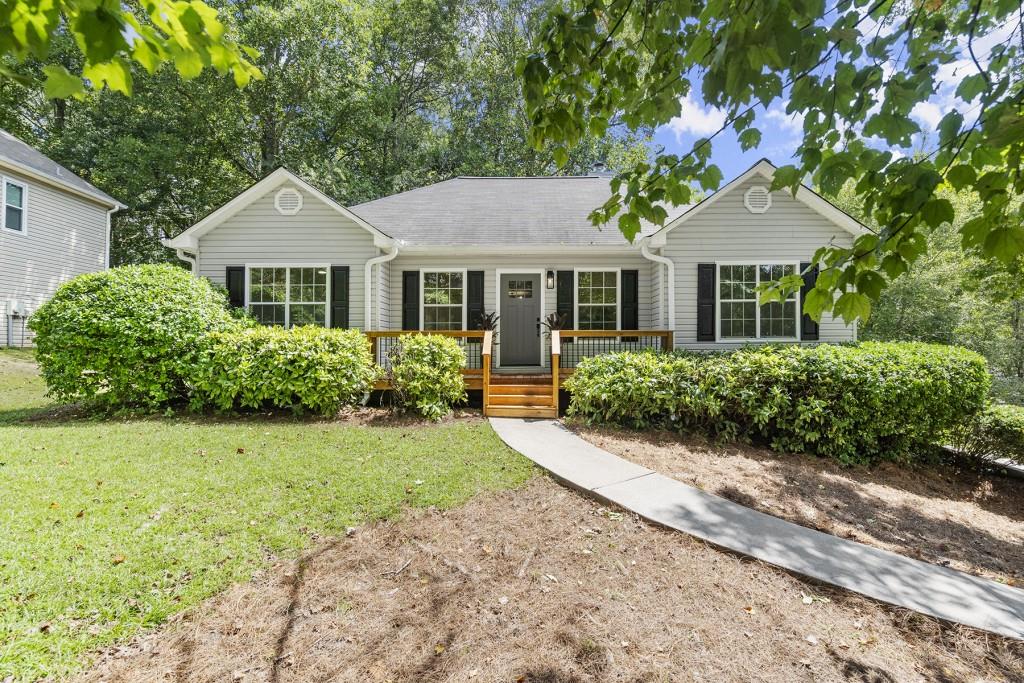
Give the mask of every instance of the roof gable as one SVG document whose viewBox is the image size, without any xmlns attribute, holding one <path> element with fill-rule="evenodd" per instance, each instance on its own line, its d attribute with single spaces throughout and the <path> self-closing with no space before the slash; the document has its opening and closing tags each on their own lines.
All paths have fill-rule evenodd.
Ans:
<svg viewBox="0 0 1024 683">
<path fill-rule="evenodd" d="M 165 246 L 176 249 L 193 250 L 198 248 L 199 239 L 254 202 L 276 189 L 290 183 L 321 201 L 341 215 L 351 220 L 373 236 L 375 246 L 384 247 L 393 244 L 394 240 L 389 236 L 305 181 L 300 177 L 282 166 L 235 197 L 174 238 L 163 240 Z"/>
<path fill-rule="evenodd" d="M 773 178 L 776 167 L 766 159 L 762 159 L 749 169 L 728 183 L 712 195 L 667 223 L 661 230 L 645 238 L 653 248 L 663 246 L 668 233 L 701 213 L 725 196 L 740 187 L 751 178 L 759 176 L 770 182 Z M 812 210 L 852 235 L 857 236 L 871 232 L 867 227 L 807 186 L 801 183 L 794 198 Z"/>
</svg>

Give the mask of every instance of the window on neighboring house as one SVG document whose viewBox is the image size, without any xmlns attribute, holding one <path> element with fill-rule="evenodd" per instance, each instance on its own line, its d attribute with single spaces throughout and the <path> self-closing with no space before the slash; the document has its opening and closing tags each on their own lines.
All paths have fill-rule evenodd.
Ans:
<svg viewBox="0 0 1024 683">
<path fill-rule="evenodd" d="M 26 186 L 6 179 L 3 183 L 3 226 L 9 230 L 23 233 L 25 229 L 25 208 Z"/>
<path fill-rule="evenodd" d="M 249 311 L 261 324 L 291 327 L 302 325 L 326 326 L 328 271 L 326 267 L 254 267 L 249 269 Z"/>
<path fill-rule="evenodd" d="M 614 330 L 618 328 L 618 271 L 578 271 L 577 276 L 577 327 L 582 330 Z"/>
<path fill-rule="evenodd" d="M 465 299 L 464 294 L 465 273 L 461 271 L 424 271 L 422 275 L 423 279 L 423 319 L 422 330 L 458 330 L 463 329 Z"/>
<path fill-rule="evenodd" d="M 794 264 L 719 265 L 719 285 L 720 339 L 795 339 L 797 335 L 797 296 L 795 292 L 785 301 L 759 305 L 756 288 L 759 284 L 774 281 L 797 272 Z"/>
</svg>

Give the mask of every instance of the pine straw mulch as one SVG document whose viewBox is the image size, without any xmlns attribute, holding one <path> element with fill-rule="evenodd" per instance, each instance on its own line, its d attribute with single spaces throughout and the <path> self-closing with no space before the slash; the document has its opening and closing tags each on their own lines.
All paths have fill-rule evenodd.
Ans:
<svg viewBox="0 0 1024 683">
<path fill-rule="evenodd" d="M 779 454 L 764 448 L 739 444 L 722 445 L 701 438 L 656 431 L 638 432 L 570 424 L 579 435 L 598 446 L 668 476 L 758 510 L 810 528 L 1024 588 L 1024 480 L 997 474 L 983 474 L 948 464 L 910 466 L 884 462 L 874 467 L 843 467 L 834 460 L 803 454 Z"/>
<path fill-rule="evenodd" d="M 164 629 L 102 654 L 95 667 L 82 675 L 81 681 L 410 681 L 519 681 L 523 682 L 640 681 L 1009 681 L 1024 678 L 1024 644 L 948 625 L 837 590 L 811 584 L 772 567 L 724 553 L 681 534 L 651 526 L 539 477 L 520 489 L 481 496 L 457 510 L 410 512 L 400 521 L 370 525 L 322 545 L 295 562 L 281 562 L 251 583 L 239 585 L 171 621 Z"/>
</svg>

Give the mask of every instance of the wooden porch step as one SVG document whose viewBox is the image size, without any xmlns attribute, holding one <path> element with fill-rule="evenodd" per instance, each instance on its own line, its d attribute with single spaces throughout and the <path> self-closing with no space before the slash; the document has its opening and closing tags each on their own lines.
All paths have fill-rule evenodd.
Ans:
<svg viewBox="0 0 1024 683">
<path fill-rule="evenodd" d="M 552 399 L 550 395 L 508 395 L 491 393 L 489 396 L 489 404 L 495 406 L 519 406 L 542 407 L 551 407 Z"/>
<path fill-rule="evenodd" d="M 507 375 L 503 376 L 495 374 L 491 374 L 491 385 L 550 385 L 552 381 L 551 375 Z"/>
<path fill-rule="evenodd" d="M 490 405 L 487 409 L 487 416 L 504 417 L 521 417 L 544 418 L 557 418 L 557 409 L 552 407 L 503 405 Z"/>
<path fill-rule="evenodd" d="M 490 384 L 490 395 L 533 396 L 546 396 L 550 398 L 552 392 L 552 388 L 550 382 L 546 384 Z"/>
</svg>

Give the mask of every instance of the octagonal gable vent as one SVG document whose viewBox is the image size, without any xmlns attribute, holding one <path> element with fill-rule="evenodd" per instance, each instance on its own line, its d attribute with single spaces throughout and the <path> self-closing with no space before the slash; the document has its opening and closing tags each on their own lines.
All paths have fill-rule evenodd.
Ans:
<svg viewBox="0 0 1024 683">
<path fill-rule="evenodd" d="M 295 187 L 285 187 L 278 191 L 274 199 L 275 208 L 279 214 L 290 216 L 296 215 L 301 210 L 303 203 L 302 195 Z"/>
<path fill-rule="evenodd" d="M 771 206 L 771 193 L 767 187 L 760 185 L 756 185 L 749 188 L 744 195 L 744 205 L 751 213 L 760 214 L 765 213 Z"/>
</svg>

